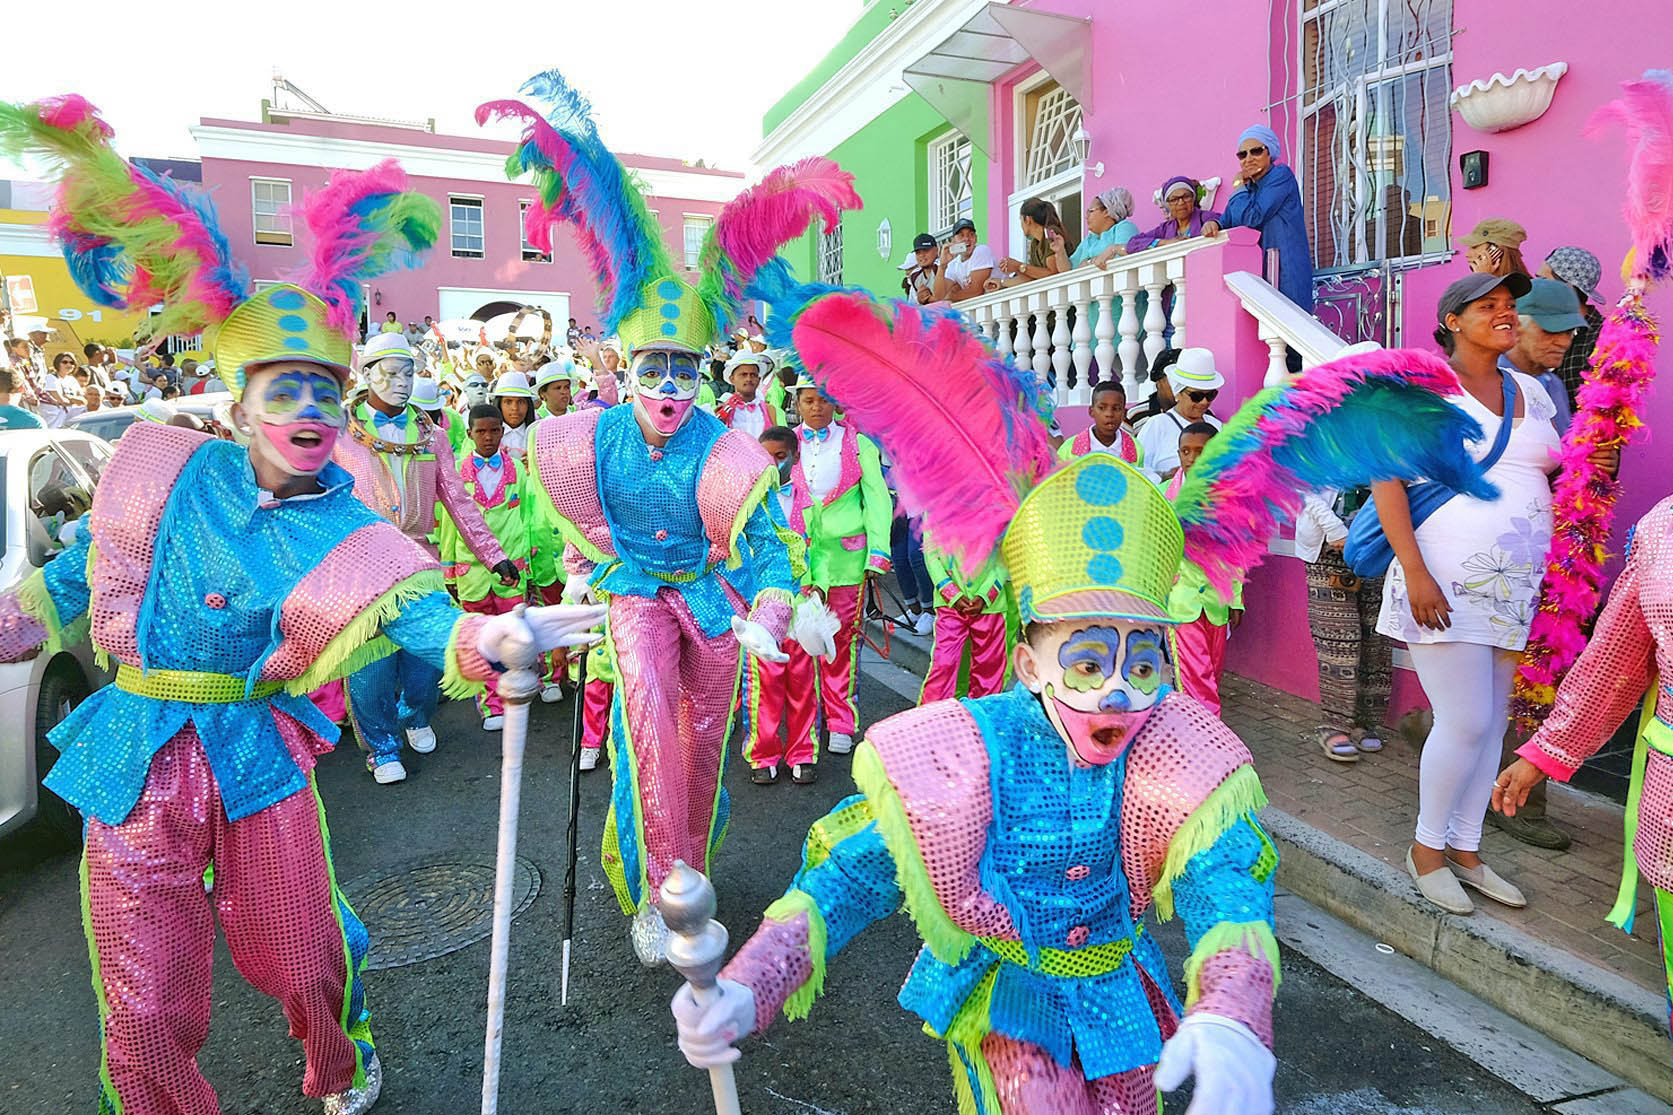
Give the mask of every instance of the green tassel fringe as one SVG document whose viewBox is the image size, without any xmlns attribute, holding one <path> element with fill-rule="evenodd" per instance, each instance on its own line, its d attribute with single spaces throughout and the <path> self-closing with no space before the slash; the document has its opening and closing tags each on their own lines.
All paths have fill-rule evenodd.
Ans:
<svg viewBox="0 0 1673 1115">
<path fill-rule="evenodd" d="M 330 640 L 306 671 L 301 676 L 286 683 L 286 691 L 294 695 L 303 695 L 332 681 L 348 676 L 356 670 L 393 652 L 396 646 L 380 634 L 381 626 L 396 618 L 407 603 L 444 589 L 443 575 L 439 569 L 426 569 L 405 578 L 384 592 Z"/>
<path fill-rule="evenodd" d="M 1253 766 L 1245 764 L 1234 771 L 1190 814 L 1171 839 L 1161 873 L 1151 895 L 1157 916 L 1162 922 L 1171 919 L 1174 913 L 1172 883 L 1182 875 L 1193 857 L 1212 846 L 1224 833 L 1246 815 L 1257 812 L 1268 804 Z"/>
<path fill-rule="evenodd" d="M 1200 938 L 1184 966 L 1187 989 L 1186 1007 L 1191 1007 L 1200 997 L 1199 977 L 1202 965 L 1211 957 L 1224 951 L 1239 951 L 1246 952 L 1257 959 L 1266 961 L 1271 967 L 1274 992 L 1280 983 L 1280 964 L 1279 947 L 1271 928 L 1265 921 L 1241 923 L 1222 922 L 1215 925 Z"/>
</svg>

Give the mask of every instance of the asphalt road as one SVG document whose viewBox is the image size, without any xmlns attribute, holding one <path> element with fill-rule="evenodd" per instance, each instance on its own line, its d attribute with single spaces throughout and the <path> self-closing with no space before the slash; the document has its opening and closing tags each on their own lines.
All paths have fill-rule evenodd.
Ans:
<svg viewBox="0 0 1673 1115">
<path fill-rule="evenodd" d="M 514 924 L 500 1111 L 511 1113 L 711 1111 L 706 1077 L 677 1054 L 667 1002 L 679 982 L 672 972 L 640 968 L 627 948 L 625 923 L 596 865 L 607 790 L 605 770 L 585 776 L 577 943 L 569 1006 L 559 1007 L 557 989 L 570 709 L 569 702 L 533 709 L 519 849 L 542 873 L 540 894 Z M 893 1001 L 916 947 L 909 922 L 901 916 L 872 929 L 830 966 L 825 995 L 806 1022 L 780 1024 L 747 1044 L 736 1074 L 744 1111 L 755 1115 L 848 1115 L 954 1111 L 944 1049 Z M 12 1115 L 50 1115 L 91 1110 L 99 1051 L 72 854 L 26 837 L 0 846 L 0 1110 Z M 1280 1110 L 1298 1115 L 1434 1115 L 1538 1112 L 1540 1106 L 1296 954 L 1287 954 L 1277 1016 Z M 351 746 L 325 759 L 319 769 L 340 880 L 351 881 L 424 857 L 493 857 L 497 823 L 498 737 L 481 733 L 468 705 L 456 702 L 441 712 L 437 753 L 409 758 L 410 780 L 392 788 L 374 785 Z M 479 1110 L 489 942 L 483 940 L 447 955 L 370 974 L 374 1026 L 387 1078 L 378 1111 L 407 1115 L 458 1115 Z M 727 772 L 734 803 L 731 833 L 716 869 L 721 919 L 740 941 L 793 874 L 808 823 L 852 790 L 845 757 L 830 757 L 815 786 L 753 786 L 736 757 Z M 229 1114 L 318 1111 L 298 1093 L 302 1060 L 277 1006 L 240 981 L 223 947 L 217 959 L 212 1034 L 200 1060 Z M 868 719 L 898 711 L 909 702 L 866 678 L 861 693 Z M 1176 965 L 1185 950 L 1171 926 L 1160 935 Z M 1165 1108 L 1172 1115 L 1187 1105 L 1177 1096 Z"/>
</svg>

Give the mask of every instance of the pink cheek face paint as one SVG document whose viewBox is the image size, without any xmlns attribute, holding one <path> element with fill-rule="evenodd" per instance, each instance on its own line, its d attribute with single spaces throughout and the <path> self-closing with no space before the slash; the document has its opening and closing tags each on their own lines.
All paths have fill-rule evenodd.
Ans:
<svg viewBox="0 0 1673 1115">
<path fill-rule="evenodd" d="M 693 399 L 665 399 L 650 399 L 646 408 L 653 426 L 659 434 L 670 435 L 679 429 L 689 409 L 693 404 Z"/>
<path fill-rule="evenodd" d="M 329 460 L 339 433 L 338 427 L 318 422 L 305 421 L 281 424 L 262 422 L 261 427 L 265 440 L 277 455 L 287 471 L 295 475 L 317 474 Z"/>
</svg>

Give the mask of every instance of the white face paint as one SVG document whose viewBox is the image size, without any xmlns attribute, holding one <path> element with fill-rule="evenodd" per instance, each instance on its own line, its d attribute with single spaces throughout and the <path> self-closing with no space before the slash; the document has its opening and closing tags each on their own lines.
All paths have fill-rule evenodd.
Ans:
<svg viewBox="0 0 1673 1115">
<path fill-rule="evenodd" d="M 316 475 L 328 462 L 344 421 L 342 386 L 337 377 L 313 363 L 289 362 L 261 367 L 249 375 L 239 406 L 250 427 L 250 452 L 290 476 Z"/>
<path fill-rule="evenodd" d="M 651 350 L 635 351 L 630 369 L 636 384 L 635 405 L 641 417 L 659 434 L 667 436 L 676 432 L 687 418 L 699 389 L 699 354 L 682 350 Z"/>
<path fill-rule="evenodd" d="M 486 404 L 489 399 L 489 385 L 486 379 L 479 374 L 473 374 L 464 381 L 461 388 L 461 393 L 468 408 Z"/>
<path fill-rule="evenodd" d="M 1020 681 L 1040 698 L 1048 718 L 1068 746 L 1071 760 L 1081 766 L 1104 765 L 1120 757 L 1156 706 L 1172 691 L 1173 669 L 1164 624 L 1105 618 L 1057 622 L 1039 629 L 1031 640 L 1017 646 L 1015 666 Z"/>
<path fill-rule="evenodd" d="M 405 356 L 395 355 L 379 359 L 363 369 L 370 392 L 381 401 L 398 407 L 406 405 L 411 397 L 416 376 L 416 366 L 413 360 Z"/>
</svg>

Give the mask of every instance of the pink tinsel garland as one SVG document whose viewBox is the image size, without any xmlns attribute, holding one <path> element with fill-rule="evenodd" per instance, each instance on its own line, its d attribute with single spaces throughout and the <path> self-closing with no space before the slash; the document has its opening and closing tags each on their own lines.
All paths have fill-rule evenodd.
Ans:
<svg viewBox="0 0 1673 1115">
<path fill-rule="evenodd" d="M 1587 643 L 1583 625 L 1599 604 L 1605 552 L 1620 488 L 1619 480 L 1591 461 L 1594 451 L 1623 448 L 1643 423 L 1638 414 L 1654 370 L 1653 363 L 1659 343 L 1658 325 L 1636 296 L 1617 308 L 1602 328 L 1593 358 L 1577 397 L 1577 411 L 1563 443 L 1560 471 L 1553 490 L 1553 535 L 1546 563 L 1540 606 L 1533 619 L 1513 690 L 1512 711 L 1520 730 L 1531 734 L 1550 712 L 1558 683 Z"/>
</svg>

